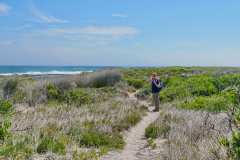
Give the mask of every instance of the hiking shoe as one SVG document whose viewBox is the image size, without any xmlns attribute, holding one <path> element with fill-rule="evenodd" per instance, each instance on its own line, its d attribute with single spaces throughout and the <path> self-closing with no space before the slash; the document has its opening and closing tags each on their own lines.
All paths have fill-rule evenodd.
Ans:
<svg viewBox="0 0 240 160">
<path fill-rule="evenodd" d="M 159 109 L 154 109 L 153 112 L 159 112 Z"/>
</svg>

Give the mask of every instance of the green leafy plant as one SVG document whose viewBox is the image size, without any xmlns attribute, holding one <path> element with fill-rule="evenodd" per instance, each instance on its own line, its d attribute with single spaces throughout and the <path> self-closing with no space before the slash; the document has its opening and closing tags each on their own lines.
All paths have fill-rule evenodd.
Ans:
<svg viewBox="0 0 240 160">
<path fill-rule="evenodd" d="M 12 135 L 11 134 L 9 130 L 11 126 L 11 122 L 10 122 L 7 120 L 3 121 L 5 122 L 0 123 L 0 140 L 2 143 L 8 138 Z"/>
<path fill-rule="evenodd" d="M 82 133 L 80 141 L 80 145 L 86 146 L 89 147 L 102 147 L 104 146 L 109 148 L 122 149 L 124 145 L 123 137 L 119 134 L 116 133 L 112 134 L 103 133 L 95 130 L 89 130 L 86 132 Z"/>
<path fill-rule="evenodd" d="M 53 84 L 49 83 L 49 85 L 48 83 L 46 87 L 47 93 L 48 100 L 49 99 L 55 99 L 56 100 L 60 98 L 61 96 L 60 90 Z"/>
<path fill-rule="evenodd" d="M 230 160 L 239 160 L 240 156 L 240 132 L 236 131 L 235 130 L 232 134 L 232 136 L 230 140 L 226 139 L 228 138 L 223 138 L 219 140 L 220 144 L 226 147 L 228 152 L 228 157 L 229 155 Z"/>
<path fill-rule="evenodd" d="M 66 100 L 68 104 L 77 104 L 78 106 L 82 106 L 80 105 L 91 103 L 92 99 L 90 95 L 82 89 L 77 89 L 73 90 L 67 93 L 65 97 Z"/>
<path fill-rule="evenodd" d="M 155 124 L 157 123 L 153 123 L 149 125 L 145 130 L 145 137 L 148 138 L 155 139 L 161 136 L 166 137 L 168 134 L 170 130 L 170 126 L 166 123 L 162 123 L 161 125 Z"/>
<path fill-rule="evenodd" d="M 14 143 L 11 141 L 8 143 L 6 143 L 0 147 L 0 156 L 2 156 L 13 159 L 29 159 L 33 153 L 33 151 L 32 147 L 31 147 L 23 140 L 16 140 L 18 141 Z"/>
<path fill-rule="evenodd" d="M 220 95 L 215 95 L 208 97 L 204 97 L 202 96 L 198 97 L 188 100 L 187 100 L 183 102 L 178 105 L 179 108 L 187 109 L 200 110 L 206 110 L 212 112 L 217 112 L 226 111 L 231 104 L 224 96 Z"/>
<path fill-rule="evenodd" d="M 92 151 L 78 153 L 76 150 L 73 154 L 73 160 L 98 160 L 99 158 L 99 156 L 97 152 L 93 150 L 90 150 Z"/>
<path fill-rule="evenodd" d="M 13 108 L 12 104 L 8 101 L 4 100 L 0 100 L 0 114 L 6 114 L 10 113 L 13 109 Z"/>
<path fill-rule="evenodd" d="M 140 112 L 130 112 L 128 115 L 116 124 L 113 126 L 113 130 L 116 131 L 120 132 L 121 131 L 125 129 L 126 130 L 130 128 L 130 127 L 135 125 L 136 124 L 141 120 L 141 116 L 142 116 Z"/>
<path fill-rule="evenodd" d="M 66 153 L 66 148 L 65 144 L 60 141 L 57 139 L 50 137 L 43 137 L 37 147 L 37 152 L 40 154 L 47 153 L 45 152 L 52 151 L 54 153 L 60 154 L 62 155 Z"/>
<path fill-rule="evenodd" d="M 129 85 L 133 86 L 138 89 L 143 87 L 144 85 L 144 81 L 141 79 L 129 78 L 125 80 L 127 81 Z"/>
</svg>

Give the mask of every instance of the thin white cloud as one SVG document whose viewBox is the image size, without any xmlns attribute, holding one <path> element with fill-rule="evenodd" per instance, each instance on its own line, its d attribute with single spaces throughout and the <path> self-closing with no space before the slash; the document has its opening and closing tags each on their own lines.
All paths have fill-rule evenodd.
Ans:
<svg viewBox="0 0 240 160">
<path fill-rule="evenodd" d="M 10 8 L 7 4 L 1 3 L 0 4 L 0 15 L 5 15 L 9 13 Z"/>
<path fill-rule="evenodd" d="M 71 28 L 64 28 L 50 29 L 46 32 L 51 35 L 85 35 L 102 36 L 118 37 L 129 36 L 137 35 L 138 31 L 137 29 L 133 27 L 123 26 L 103 27 L 95 26 L 87 26 L 89 27 Z"/>
<path fill-rule="evenodd" d="M 47 15 L 45 14 L 33 5 L 32 5 L 30 9 L 31 13 L 37 18 L 39 22 L 46 23 L 68 23 L 68 21 L 54 17 L 55 16 Z"/>
<path fill-rule="evenodd" d="M 125 14 L 115 13 L 111 15 L 113 16 L 111 17 L 123 18 L 127 18 L 129 16 Z"/>
</svg>

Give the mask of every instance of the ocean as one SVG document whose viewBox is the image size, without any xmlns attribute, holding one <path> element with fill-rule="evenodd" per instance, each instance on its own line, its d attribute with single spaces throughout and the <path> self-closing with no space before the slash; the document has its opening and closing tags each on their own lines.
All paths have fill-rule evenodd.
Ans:
<svg viewBox="0 0 240 160">
<path fill-rule="evenodd" d="M 64 75 L 79 74 L 83 72 L 92 72 L 109 68 L 113 68 L 114 67 L 100 66 L 102 67 L 94 66 L 0 66 L 0 74 L 1 76 L 20 75 Z"/>
</svg>

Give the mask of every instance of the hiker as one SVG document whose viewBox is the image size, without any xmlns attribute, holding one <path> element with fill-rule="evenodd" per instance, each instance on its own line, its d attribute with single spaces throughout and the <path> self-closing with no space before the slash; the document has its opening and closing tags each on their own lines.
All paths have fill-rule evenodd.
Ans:
<svg viewBox="0 0 240 160">
<path fill-rule="evenodd" d="M 153 112 L 158 112 L 159 110 L 160 101 L 159 97 L 159 93 L 163 86 L 163 85 L 159 78 L 158 78 L 156 73 L 152 73 L 151 78 L 151 85 L 152 91 L 153 105 L 155 106 L 155 110 L 154 108 Z"/>
</svg>

